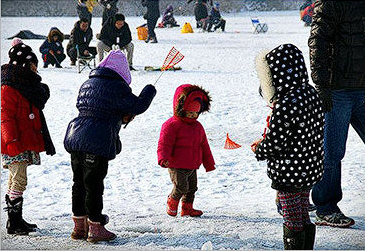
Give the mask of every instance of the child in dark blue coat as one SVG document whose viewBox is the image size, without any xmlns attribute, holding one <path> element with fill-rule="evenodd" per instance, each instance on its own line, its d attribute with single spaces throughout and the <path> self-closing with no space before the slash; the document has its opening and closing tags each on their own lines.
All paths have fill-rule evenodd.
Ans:
<svg viewBox="0 0 365 251">
<path fill-rule="evenodd" d="M 54 27 L 52 27 L 48 35 L 46 40 L 43 43 L 40 48 L 40 52 L 42 53 L 42 58 L 44 62 L 44 68 L 47 68 L 49 64 L 53 65 L 57 68 L 62 68 L 61 63 L 66 57 L 62 43 L 64 39 L 64 35 L 63 34 L 58 28 Z"/>
<path fill-rule="evenodd" d="M 150 105 L 156 93 L 155 87 L 151 85 L 146 85 L 139 96 L 135 96 L 130 88 L 131 78 L 129 67 L 126 57 L 121 51 L 113 51 L 99 64 L 97 68 L 91 71 L 89 78 L 80 88 L 76 106 L 80 114 L 69 123 L 64 141 L 65 148 L 71 155 L 71 163 L 73 172 L 72 203 L 73 219 L 75 226 L 71 236 L 74 240 L 86 238 L 89 242 L 106 241 L 116 238 L 115 234 L 106 230 L 104 226 L 109 220 L 107 216 L 102 214 L 103 202 L 102 196 L 104 189 L 103 181 L 107 174 L 108 162 L 116 157 L 121 151 L 121 143 L 119 134 L 122 124 L 126 124 L 136 116 L 146 111 Z"/>
</svg>

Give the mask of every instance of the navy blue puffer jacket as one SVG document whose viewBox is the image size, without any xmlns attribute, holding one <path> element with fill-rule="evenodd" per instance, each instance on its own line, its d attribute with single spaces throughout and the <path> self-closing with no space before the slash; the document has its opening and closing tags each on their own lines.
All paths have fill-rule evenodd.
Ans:
<svg viewBox="0 0 365 251">
<path fill-rule="evenodd" d="M 80 88 L 76 106 L 79 111 L 79 115 L 69 123 L 64 142 L 65 149 L 69 152 L 81 151 L 104 157 L 110 160 L 115 158 L 116 154 L 120 153 L 121 149 L 121 143 L 118 135 L 122 124 L 122 119 L 126 114 L 137 115 L 146 111 L 151 103 L 156 93 L 156 89 L 152 85 L 148 85 L 143 89 L 138 97 L 133 94 L 131 89 L 122 77 L 117 72 L 105 67 L 99 67 L 91 71 L 89 78 Z"/>
</svg>

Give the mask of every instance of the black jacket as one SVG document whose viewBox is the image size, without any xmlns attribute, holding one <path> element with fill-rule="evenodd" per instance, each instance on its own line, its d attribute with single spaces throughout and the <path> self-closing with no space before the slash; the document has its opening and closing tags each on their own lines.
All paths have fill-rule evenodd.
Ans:
<svg viewBox="0 0 365 251">
<path fill-rule="evenodd" d="M 200 21 L 200 20 L 208 17 L 208 9 L 205 3 L 204 5 L 203 3 L 199 2 L 200 3 L 196 3 L 194 10 L 194 13 L 196 21 Z"/>
<path fill-rule="evenodd" d="M 142 0 L 142 6 L 148 7 L 147 8 L 147 12 L 144 16 L 145 19 L 158 19 L 160 15 L 159 4 L 159 0 Z"/>
<path fill-rule="evenodd" d="M 84 52 L 83 51 L 88 49 L 90 42 L 92 39 L 93 33 L 91 28 L 89 26 L 86 32 L 85 32 L 80 29 L 80 21 L 77 21 L 74 26 L 73 30 L 72 30 L 70 35 L 69 42 L 67 45 L 67 50 L 68 52 L 71 48 L 75 48 L 76 45 L 78 45 L 80 53 Z"/>
<path fill-rule="evenodd" d="M 79 111 L 79 115 L 69 123 L 64 142 L 64 146 L 67 151 L 71 153 L 76 151 L 89 153 L 104 157 L 109 160 L 115 158 L 116 154 L 121 153 L 121 142 L 118 135 L 121 128 L 123 116 L 128 114 L 137 115 L 146 111 L 150 105 L 156 93 L 156 89 L 151 85 L 147 85 L 141 92 L 139 96 L 135 96 L 128 85 L 120 75 L 111 69 L 103 67 L 98 67 L 90 72 L 89 80 L 83 83 L 80 88 L 76 106 Z"/>
<path fill-rule="evenodd" d="M 322 177 L 323 171 L 323 138 L 324 114 L 321 108 L 322 104 L 316 91 L 309 83 L 308 77 L 302 52 L 293 45 L 289 44 L 285 44 L 276 48 L 266 55 L 266 59 L 270 69 L 272 77 L 272 82 L 276 90 L 274 106 L 269 123 L 269 129 L 264 139 L 258 147 L 255 153 L 258 160 L 267 160 L 268 165 L 267 172 L 272 181 L 272 188 L 280 191 L 289 192 L 296 192 L 311 189 L 313 185 L 319 181 Z"/>
<path fill-rule="evenodd" d="M 365 89 L 365 1 L 335 1 L 317 0 L 314 9 L 313 22 L 311 28 L 311 34 L 308 43 L 310 50 L 310 57 L 313 82 L 318 86 L 334 89 Z"/>
<path fill-rule="evenodd" d="M 115 27 L 115 23 L 113 19 L 114 18 L 110 18 L 103 26 L 101 31 L 99 40 L 100 40 L 105 44 L 110 47 L 114 44 L 118 45 L 121 47 L 123 47 L 130 43 L 132 40 L 131 32 L 128 24 L 125 22 L 123 27 L 119 30 Z"/>
</svg>

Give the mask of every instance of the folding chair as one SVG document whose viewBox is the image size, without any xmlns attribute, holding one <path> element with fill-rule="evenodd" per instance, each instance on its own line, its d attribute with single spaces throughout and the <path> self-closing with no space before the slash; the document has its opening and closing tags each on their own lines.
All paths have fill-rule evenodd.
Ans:
<svg viewBox="0 0 365 251">
<path fill-rule="evenodd" d="M 262 33 L 266 33 L 268 29 L 268 25 L 265 23 L 260 23 L 259 19 L 257 18 L 251 18 L 251 20 L 253 27 L 253 33 L 255 34 Z"/>
<path fill-rule="evenodd" d="M 90 54 L 89 56 L 81 55 L 80 54 L 79 48 L 77 44 L 75 47 L 77 52 L 77 61 L 78 73 L 80 73 L 87 67 L 90 69 L 94 69 L 96 67 L 95 56 L 96 55 Z M 93 63 L 93 67 L 94 68 L 89 64 Z"/>
</svg>

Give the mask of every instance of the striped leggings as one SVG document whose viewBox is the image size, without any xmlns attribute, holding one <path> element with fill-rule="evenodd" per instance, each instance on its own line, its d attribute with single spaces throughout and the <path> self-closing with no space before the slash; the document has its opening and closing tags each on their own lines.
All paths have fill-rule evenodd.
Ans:
<svg viewBox="0 0 365 251">
<path fill-rule="evenodd" d="M 278 194 L 279 200 L 282 207 L 284 223 L 286 227 L 294 231 L 303 231 L 303 226 L 311 223 L 309 216 L 308 210 L 309 202 L 309 191 L 305 191 L 294 193 L 287 192 L 283 192 L 279 191 Z"/>
</svg>

